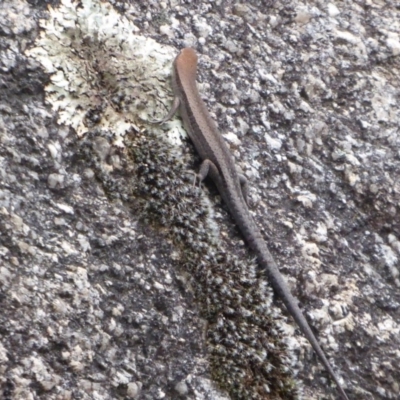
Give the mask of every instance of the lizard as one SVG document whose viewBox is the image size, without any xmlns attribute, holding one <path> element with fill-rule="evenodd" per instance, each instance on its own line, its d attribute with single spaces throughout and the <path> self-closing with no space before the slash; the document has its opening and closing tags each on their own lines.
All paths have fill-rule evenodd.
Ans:
<svg viewBox="0 0 400 400">
<path fill-rule="evenodd" d="M 276 294 L 281 298 L 287 309 L 311 345 L 320 360 L 337 386 L 341 396 L 345 400 L 349 400 L 338 378 L 332 368 L 312 330 L 298 305 L 267 246 L 248 208 L 248 183 L 245 177 L 237 172 L 233 158 L 226 144 L 199 93 L 196 82 L 198 56 L 193 48 L 183 48 L 173 61 L 173 71 L 172 78 L 174 97 L 172 106 L 167 115 L 156 123 L 162 124 L 171 119 L 178 109 L 183 120 L 184 126 L 202 161 L 197 177 L 201 183 L 208 175 L 213 180 L 222 198 L 227 205 L 246 242 L 255 253 L 260 268 L 265 271 Z"/>
</svg>

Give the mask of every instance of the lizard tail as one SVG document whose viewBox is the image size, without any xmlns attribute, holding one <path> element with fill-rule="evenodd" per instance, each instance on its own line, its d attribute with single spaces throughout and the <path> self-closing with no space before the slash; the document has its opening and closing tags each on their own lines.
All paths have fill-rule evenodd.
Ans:
<svg viewBox="0 0 400 400">
<path fill-rule="evenodd" d="M 249 245 L 256 253 L 260 267 L 266 272 L 274 290 L 282 300 L 290 313 L 311 345 L 324 366 L 337 386 L 343 400 L 349 400 L 338 378 L 332 368 L 301 310 L 298 305 L 297 301 L 291 293 L 289 288 L 284 278 L 280 272 L 265 242 L 246 205 L 244 204 L 231 204 L 240 202 L 240 200 L 236 202 L 228 202 L 229 207 L 236 220 L 245 239 Z"/>
</svg>

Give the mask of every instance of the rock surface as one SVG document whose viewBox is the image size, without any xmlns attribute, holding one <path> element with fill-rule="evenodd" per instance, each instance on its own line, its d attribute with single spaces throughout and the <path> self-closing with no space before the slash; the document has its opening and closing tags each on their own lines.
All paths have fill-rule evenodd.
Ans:
<svg viewBox="0 0 400 400">
<path fill-rule="evenodd" d="M 49 8 L 36 1 L 6 0 L 0 6 L 0 397 L 6 399 L 254 399 L 333 399 L 339 396 L 308 344 L 272 293 L 212 185 L 205 183 L 201 195 L 192 183 L 198 161 L 178 119 L 160 129 L 144 122 L 163 115 L 171 100 L 169 77 L 172 59 L 182 47 L 193 46 L 199 51 L 199 89 L 227 140 L 242 171 L 250 179 L 250 205 L 278 263 L 346 389 L 350 399 L 398 399 L 400 392 L 400 261 L 400 8 L 392 1 L 332 2 L 203 1 L 186 4 L 176 1 L 100 2 L 93 0 L 50 2 Z"/>
</svg>

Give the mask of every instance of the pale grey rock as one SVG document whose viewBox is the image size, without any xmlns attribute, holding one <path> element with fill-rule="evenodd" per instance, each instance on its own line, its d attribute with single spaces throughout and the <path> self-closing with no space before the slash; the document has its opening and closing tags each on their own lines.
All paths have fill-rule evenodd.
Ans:
<svg viewBox="0 0 400 400">
<path fill-rule="evenodd" d="M 161 67 L 139 77 L 150 88 L 144 97 L 130 89 L 137 73 L 158 64 L 135 63 L 128 55 L 135 45 L 115 46 L 121 35 L 110 38 L 93 30 L 85 38 L 90 45 L 76 47 L 73 34 L 82 29 L 68 13 L 63 29 L 56 25 L 52 37 L 64 41 L 55 52 L 66 64 L 46 56 L 41 63 L 27 52 L 44 30 L 38 20 L 54 21 L 60 2 L 52 2 L 50 8 L 19 0 L 4 0 L 0 5 L 0 296 L 0 397 L 7 399 L 73 399 L 160 398 L 227 399 L 227 394 L 215 386 L 207 357 L 204 322 L 188 276 L 176 267 L 180 255 L 169 234 L 179 226 L 154 228 L 128 204 L 122 187 L 128 181 L 122 141 L 111 136 L 115 129 L 119 136 L 141 118 L 162 114 L 172 98 L 168 78 L 172 48 L 153 57 L 162 58 Z M 178 2 L 112 2 L 116 15 L 124 14 L 134 26 L 125 36 L 135 33 L 175 48 L 190 44 L 199 49 L 201 92 L 225 134 L 240 138 L 232 150 L 251 181 L 252 210 L 268 238 L 273 253 L 346 388 L 351 399 L 395 399 L 399 397 L 400 245 L 400 136 L 399 127 L 400 25 L 399 11 L 396 2 L 338 2 L 305 4 L 295 0 L 266 6 L 257 2 L 193 2 L 182 5 Z M 306 399 L 329 399 L 338 397 L 307 343 L 289 318 L 284 322 L 277 306 L 277 329 L 282 329 L 291 350 L 291 366 L 298 374 Z M 208 184 L 203 191 L 213 200 L 214 218 L 226 246 L 247 266 L 245 245 Z M 93 140 L 93 161 L 97 156 L 102 163 L 100 172 L 80 153 L 82 138 L 98 129 L 104 133 Z M 178 145 L 191 150 L 190 144 L 178 140 L 183 129 L 172 122 L 168 129 Z M 232 308 L 227 304 L 227 321 L 234 321 Z M 154 90 L 153 80 L 162 82 L 161 90 Z M 272 385 L 263 385 L 264 393 L 277 389 Z M 51 71 L 52 89 L 45 93 Z M 76 88 L 71 98 L 62 90 Z M 141 66 L 130 76 L 132 65 Z M 231 331 L 241 330 L 232 322 Z"/>
<path fill-rule="evenodd" d="M 64 175 L 56 173 L 51 173 L 53 174 L 49 174 L 48 179 L 48 185 L 50 189 L 60 189 L 64 187 L 64 182 L 65 178 Z"/>
</svg>

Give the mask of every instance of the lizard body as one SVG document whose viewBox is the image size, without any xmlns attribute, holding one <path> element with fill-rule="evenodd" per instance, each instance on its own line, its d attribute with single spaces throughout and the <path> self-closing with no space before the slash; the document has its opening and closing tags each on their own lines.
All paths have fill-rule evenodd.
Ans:
<svg viewBox="0 0 400 400">
<path fill-rule="evenodd" d="M 259 229 L 255 223 L 247 206 L 247 186 L 246 179 L 241 175 L 237 173 L 233 158 L 225 142 L 199 94 L 196 83 L 197 63 L 197 56 L 194 50 L 190 48 L 185 48 L 179 53 L 173 64 L 173 86 L 175 97 L 171 110 L 168 114 L 160 123 L 169 120 L 175 113 L 179 109 L 186 130 L 196 149 L 203 161 L 198 176 L 201 182 L 208 176 L 212 178 L 248 244 L 256 254 L 259 265 L 267 274 L 272 286 L 317 354 L 320 360 L 336 384 L 343 400 L 349 400 L 309 325 L 278 268 L 263 238 Z"/>
</svg>

